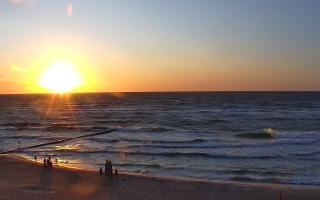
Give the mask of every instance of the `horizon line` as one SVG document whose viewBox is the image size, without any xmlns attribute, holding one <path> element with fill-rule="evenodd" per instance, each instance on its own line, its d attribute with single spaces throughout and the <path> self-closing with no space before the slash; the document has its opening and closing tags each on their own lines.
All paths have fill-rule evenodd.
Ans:
<svg viewBox="0 0 320 200">
<path fill-rule="evenodd" d="M 0 95 L 63 95 L 82 94 L 99 94 L 118 93 L 222 93 L 226 93 L 231 92 L 229 93 L 241 92 L 239 93 L 254 92 L 281 92 L 320 92 L 320 90 L 189 90 L 178 90 L 176 91 L 112 91 L 92 92 L 78 92 L 58 93 L 49 93 L 51 92 L 45 93 L 38 92 L 34 93 L 0 93 Z"/>
</svg>

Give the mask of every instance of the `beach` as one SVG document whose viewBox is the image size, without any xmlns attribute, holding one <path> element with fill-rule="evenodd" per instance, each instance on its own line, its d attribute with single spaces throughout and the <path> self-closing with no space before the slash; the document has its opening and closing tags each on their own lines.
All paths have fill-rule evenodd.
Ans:
<svg viewBox="0 0 320 200">
<path fill-rule="evenodd" d="M 215 181 L 210 181 L 191 179 L 182 179 L 166 177 L 159 177 L 127 173 L 121 172 L 118 178 L 110 179 L 99 175 L 98 171 L 91 171 L 59 167 L 54 166 L 52 169 L 44 168 L 41 163 L 33 162 L 21 157 L 19 156 L 0 156 L 0 199 L 7 200 L 16 200 L 26 199 L 30 200 L 43 199 L 90 199 L 94 200 L 107 199 L 119 200 L 146 199 L 174 199 L 203 199 L 226 200 L 236 199 L 241 200 L 252 200 L 256 199 L 263 200 L 280 199 L 284 200 L 288 199 L 293 200 L 306 200 L 319 199 L 320 195 L 320 187 L 316 186 L 306 186 L 246 183 Z"/>
</svg>

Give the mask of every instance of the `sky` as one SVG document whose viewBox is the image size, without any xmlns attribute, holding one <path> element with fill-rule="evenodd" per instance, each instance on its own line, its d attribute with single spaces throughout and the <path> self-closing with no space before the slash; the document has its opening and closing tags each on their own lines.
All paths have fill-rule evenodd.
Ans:
<svg viewBox="0 0 320 200">
<path fill-rule="evenodd" d="M 320 1 L 315 0 L 150 0 L 0 0 L 0 93 L 30 93 L 47 92 L 38 84 L 43 70 L 56 60 L 63 60 L 71 63 L 85 79 L 82 85 L 74 89 L 75 92 L 178 91 L 253 91 L 320 90 Z"/>
</svg>

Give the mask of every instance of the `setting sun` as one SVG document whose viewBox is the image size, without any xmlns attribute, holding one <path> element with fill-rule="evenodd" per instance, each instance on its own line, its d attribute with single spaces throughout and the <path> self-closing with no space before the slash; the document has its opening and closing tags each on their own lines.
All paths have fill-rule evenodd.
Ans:
<svg viewBox="0 0 320 200">
<path fill-rule="evenodd" d="M 77 71 L 74 65 L 70 63 L 62 61 L 57 61 L 48 65 L 47 67 L 41 75 L 39 81 L 40 86 L 47 89 L 52 92 L 61 93 L 69 92 L 75 88 L 81 85 L 83 82 L 81 74 Z"/>
</svg>

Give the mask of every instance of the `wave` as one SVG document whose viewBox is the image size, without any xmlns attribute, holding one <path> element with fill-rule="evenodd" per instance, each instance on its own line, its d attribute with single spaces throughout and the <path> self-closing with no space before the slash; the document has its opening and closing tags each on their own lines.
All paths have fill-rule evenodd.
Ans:
<svg viewBox="0 0 320 200">
<path fill-rule="evenodd" d="M 167 144 L 162 145 L 152 144 L 139 144 L 129 145 L 125 147 L 132 148 L 145 147 L 156 148 L 160 148 L 168 149 L 166 148 L 183 149 L 188 149 L 192 148 L 199 149 L 205 149 L 218 148 L 223 146 L 217 145 L 206 145 L 200 144 L 203 142 L 199 142 L 201 143 L 197 145 L 189 145 L 193 143 L 198 143 L 196 142 L 192 142 L 192 141 L 188 144 L 184 143 L 178 143 L 177 145 L 171 144 L 173 143 L 166 145 Z M 230 146 L 226 146 L 227 148 Z"/>
<path fill-rule="evenodd" d="M 4 123 L 0 124 L 1 130 L 6 130 L 10 131 L 12 130 L 16 131 L 31 130 L 37 130 L 42 128 L 42 124 L 41 123 L 31 122 L 17 122 L 13 123 Z"/>
<path fill-rule="evenodd" d="M 95 127 L 90 127 L 85 130 L 88 131 L 95 131 L 106 130 L 110 128 L 111 127 L 103 126 L 93 126 Z"/>
<path fill-rule="evenodd" d="M 195 138 L 197 139 L 187 140 L 176 141 L 158 140 L 153 140 L 152 143 L 154 144 L 161 143 L 176 144 L 194 143 L 202 143 L 207 142 L 207 139 Z"/>
<path fill-rule="evenodd" d="M 96 123 L 101 124 L 116 124 L 120 125 L 127 124 L 134 124 L 142 121 L 137 118 L 138 119 L 128 119 L 124 120 L 120 119 L 112 119 L 112 118 L 110 119 L 105 116 L 94 116 L 94 117 L 96 120 L 97 118 Z"/>
<path fill-rule="evenodd" d="M 4 136 L 0 137 L 0 138 L 7 139 L 24 139 L 29 140 L 33 139 L 40 140 L 55 140 L 66 139 L 66 137 L 51 137 L 39 136 L 35 136 L 29 135 L 31 136 L 25 135 L 18 135 L 14 136 Z"/>
<path fill-rule="evenodd" d="M 132 155 L 155 156 L 176 157 L 182 157 L 180 156 L 187 157 L 200 157 L 213 158 L 234 159 L 274 159 L 279 158 L 282 156 L 276 155 L 268 155 L 254 156 L 236 155 L 216 154 L 205 153 L 201 152 L 162 152 L 132 151 L 127 151 L 107 150 L 88 151 L 82 150 L 69 149 L 65 150 L 64 148 L 63 152 L 68 152 L 84 154 L 108 153 L 119 154 L 123 154 L 126 156 Z M 61 152 L 61 150 L 53 150 L 57 152 Z"/>
<path fill-rule="evenodd" d="M 90 127 L 88 126 L 82 126 L 76 123 L 53 123 L 44 128 L 46 131 L 50 131 L 65 130 L 76 130 Z"/>
<path fill-rule="evenodd" d="M 167 132 L 174 131 L 175 129 L 160 127 L 142 127 L 138 128 L 123 128 L 118 131 L 125 132 L 135 132 L 133 133 L 140 132 L 157 133 L 160 132 Z"/>
<path fill-rule="evenodd" d="M 262 170 L 246 169 L 237 169 L 233 170 L 225 170 L 221 172 L 235 174 L 239 175 L 250 174 L 260 175 L 275 176 L 282 176 L 291 175 L 292 173 L 284 171 L 278 171 Z"/>
<path fill-rule="evenodd" d="M 224 123 L 229 122 L 227 120 L 219 119 L 209 119 L 208 122 L 215 123 Z"/>
<path fill-rule="evenodd" d="M 207 141 L 207 139 L 198 139 L 200 138 L 189 140 L 183 140 L 179 141 L 167 140 L 155 140 L 137 139 L 130 139 L 126 138 L 112 139 L 94 138 L 86 138 L 89 140 L 97 142 L 107 142 L 111 143 L 126 142 L 139 142 L 145 144 L 179 144 L 196 143 L 203 143 Z"/>
<path fill-rule="evenodd" d="M 16 122 L 14 123 L 4 123 L 0 124 L 0 126 L 4 126 L 17 127 L 38 127 L 43 125 L 41 123 L 31 122 Z"/>
<path fill-rule="evenodd" d="M 293 146 L 300 145 L 308 145 L 318 143 L 320 142 L 320 140 L 307 140 L 299 141 L 295 140 L 281 141 L 266 143 L 242 143 L 238 144 L 232 143 L 227 144 L 219 143 L 210 143 L 213 142 L 218 142 L 221 140 L 215 139 L 204 139 L 198 138 L 190 140 L 173 141 L 171 140 L 155 140 L 135 139 L 131 139 L 125 138 L 121 139 L 114 139 L 92 138 L 87 138 L 88 140 L 97 142 L 106 143 L 117 143 L 122 141 L 130 143 L 139 143 L 137 144 L 129 144 L 125 146 L 128 148 L 137 148 L 141 147 L 156 148 L 160 149 L 164 148 L 165 149 L 169 148 L 180 149 L 188 149 L 192 148 L 199 149 L 203 149 L 234 148 L 262 148 L 287 145 Z"/>
<path fill-rule="evenodd" d="M 296 180 L 289 180 L 281 181 L 281 183 L 286 184 L 302 185 L 309 185 L 320 186 L 320 180 L 300 180 L 294 179 Z"/>
<path fill-rule="evenodd" d="M 275 137 L 273 136 L 275 135 L 264 132 L 260 132 L 262 133 L 246 133 L 236 134 L 236 137 L 239 137 L 251 139 L 271 139 Z"/>
<path fill-rule="evenodd" d="M 133 167 L 141 167 L 156 168 L 161 168 L 161 165 L 160 164 L 156 164 L 140 163 L 114 163 L 115 166 L 124 167 L 132 166 Z"/>
<path fill-rule="evenodd" d="M 11 131 L 21 131 L 30 130 L 39 131 L 43 130 L 43 127 L 0 127 L 0 130 Z"/>
<path fill-rule="evenodd" d="M 150 131 L 153 132 L 166 132 L 174 130 L 172 129 L 160 127 L 153 127 L 155 128 L 150 128 Z"/>
<path fill-rule="evenodd" d="M 4 123 L 0 124 L 1 130 L 9 130 L 7 131 L 16 130 L 20 131 L 27 130 L 46 131 L 55 131 L 74 130 L 84 130 L 89 131 L 87 130 L 91 127 L 78 124 L 73 122 L 67 123 L 55 123 L 47 124 L 35 122 L 17 122 L 15 123 Z"/>
<path fill-rule="evenodd" d="M 300 153 L 294 153 L 290 155 L 299 156 L 310 156 L 318 154 L 320 154 L 320 151 L 314 151 L 314 152 Z"/>
</svg>

